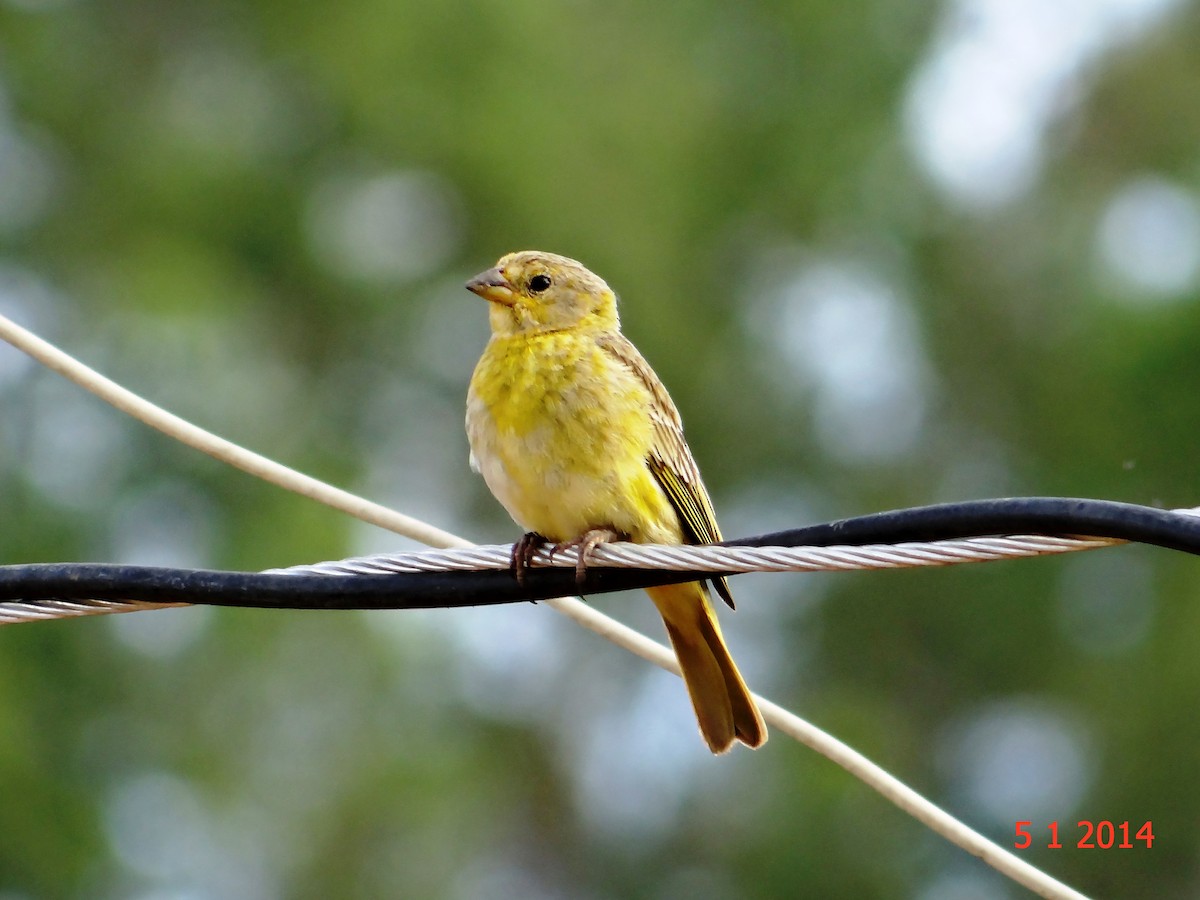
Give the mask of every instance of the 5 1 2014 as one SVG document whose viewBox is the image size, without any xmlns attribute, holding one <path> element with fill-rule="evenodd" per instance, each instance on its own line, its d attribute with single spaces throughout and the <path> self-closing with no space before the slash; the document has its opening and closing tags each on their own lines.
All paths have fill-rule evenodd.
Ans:
<svg viewBox="0 0 1200 900">
<path fill-rule="evenodd" d="M 1151 821 L 1147 820 L 1139 826 L 1128 821 L 1114 822 L 1107 820 L 1095 821 L 1079 819 L 1076 823 L 1077 839 L 1074 846 L 1079 849 L 1133 849 L 1137 847 L 1151 848 L 1155 838 Z M 1016 821 L 1014 848 L 1027 849 L 1034 844 L 1033 821 Z M 1060 849 L 1064 847 L 1060 835 L 1060 823 L 1052 821 L 1046 825 L 1050 840 L 1044 845 L 1049 849 Z M 1072 835 L 1062 835 L 1069 840 Z"/>
</svg>

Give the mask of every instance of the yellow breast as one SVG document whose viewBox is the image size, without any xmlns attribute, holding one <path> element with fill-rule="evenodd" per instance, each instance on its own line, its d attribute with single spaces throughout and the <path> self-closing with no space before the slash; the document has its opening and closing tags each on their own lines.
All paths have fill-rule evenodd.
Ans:
<svg viewBox="0 0 1200 900">
<path fill-rule="evenodd" d="M 467 426 L 473 464 L 517 523 L 554 541 L 570 540 L 591 528 L 610 527 L 639 539 L 664 539 L 679 527 L 670 504 L 644 463 L 653 443 L 650 394 L 633 372 L 605 352 L 587 332 L 562 331 L 549 333 L 494 336 L 476 368 L 468 394 Z"/>
</svg>

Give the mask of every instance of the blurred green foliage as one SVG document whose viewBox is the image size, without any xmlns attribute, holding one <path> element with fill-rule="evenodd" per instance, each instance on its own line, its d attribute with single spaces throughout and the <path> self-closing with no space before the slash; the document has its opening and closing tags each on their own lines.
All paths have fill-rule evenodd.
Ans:
<svg viewBox="0 0 1200 900">
<path fill-rule="evenodd" d="M 1200 504 L 1195 446 L 1200 429 L 1200 19 L 1195 2 L 830 3 L 348 2 L 337 4 L 10 0 L 0 5 L 0 310 L 173 411 L 296 467 L 481 541 L 509 541 L 517 532 L 467 469 L 462 396 L 487 332 L 484 311 L 460 284 L 507 250 L 536 247 L 579 257 L 622 293 L 626 329 L 672 390 L 729 535 L 941 500 L 1004 495 L 1082 495 L 1170 506 Z M 1022 893 L 905 817 L 827 761 L 777 735 L 762 752 L 707 757 L 679 684 L 536 607 L 379 615 L 189 609 L 0 630 L 0 894 L 4 897 L 632 897 L 1009 897 Z M 921 572 L 739 579 L 740 613 L 725 618 L 734 651 L 752 685 L 842 737 L 1005 845 L 1017 820 L 1035 821 L 1030 861 L 1101 896 L 1194 897 L 1200 869 L 1198 570 L 1192 558 L 1128 547 L 1078 557 Z M 407 546 L 173 445 L 0 346 L 0 562 L 99 560 L 254 569 Z M 1078 819 L 1154 822 L 1154 849 L 1073 850 Z M 596 603 L 657 635 L 650 605 L 632 595 Z M 1069 849 L 1043 849 L 1055 820 Z"/>
</svg>

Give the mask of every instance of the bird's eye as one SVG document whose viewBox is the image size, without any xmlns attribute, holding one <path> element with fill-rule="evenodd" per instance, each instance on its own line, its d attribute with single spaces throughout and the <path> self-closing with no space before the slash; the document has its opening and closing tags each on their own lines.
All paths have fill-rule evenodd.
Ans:
<svg viewBox="0 0 1200 900">
<path fill-rule="evenodd" d="M 552 283 L 551 278 L 544 274 L 539 274 L 532 277 L 529 282 L 528 287 L 530 293 L 536 294 L 541 293 L 548 289 Z"/>
</svg>

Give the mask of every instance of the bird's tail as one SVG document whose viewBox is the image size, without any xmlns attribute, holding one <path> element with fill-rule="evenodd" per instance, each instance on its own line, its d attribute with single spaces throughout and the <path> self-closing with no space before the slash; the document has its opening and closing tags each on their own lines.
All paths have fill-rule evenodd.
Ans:
<svg viewBox="0 0 1200 900">
<path fill-rule="evenodd" d="M 765 723 L 723 640 L 705 586 L 698 582 L 646 589 L 663 619 L 682 671 L 684 681 L 698 720 L 701 733 L 713 753 L 724 753 L 737 739 L 753 749 L 761 745 L 768 739 Z"/>
</svg>

